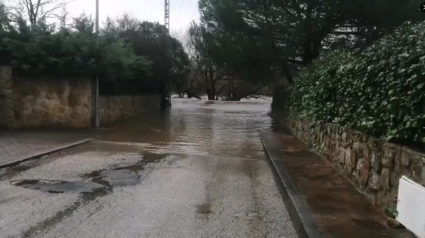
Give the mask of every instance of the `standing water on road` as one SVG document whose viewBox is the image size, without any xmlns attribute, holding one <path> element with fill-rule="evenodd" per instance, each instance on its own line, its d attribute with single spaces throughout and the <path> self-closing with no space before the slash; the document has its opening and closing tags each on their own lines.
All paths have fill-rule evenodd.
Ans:
<svg viewBox="0 0 425 238">
<path fill-rule="evenodd" d="M 271 130 L 271 120 L 268 114 L 270 107 L 271 99 L 265 99 L 247 100 L 239 102 L 232 102 L 183 99 L 174 99 L 172 108 L 169 112 L 165 112 L 160 115 L 154 115 L 121 123 L 106 129 L 98 138 L 104 141 L 146 143 L 153 147 L 160 147 L 165 151 L 170 152 L 195 153 L 205 155 L 250 157 L 259 154 L 263 155 L 261 142 L 258 137 L 259 131 L 264 131 Z"/>
<path fill-rule="evenodd" d="M 297 237 L 296 233 L 267 163 L 258 134 L 262 131 L 272 130 L 272 121 L 268 115 L 271 99 L 246 100 L 241 102 L 229 102 L 183 99 L 174 99 L 172 108 L 168 111 L 144 116 L 100 129 L 94 142 L 73 148 L 61 153 L 48 155 L 38 160 L 0 171 L 0 237 L 220 237 Z"/>
</svg>

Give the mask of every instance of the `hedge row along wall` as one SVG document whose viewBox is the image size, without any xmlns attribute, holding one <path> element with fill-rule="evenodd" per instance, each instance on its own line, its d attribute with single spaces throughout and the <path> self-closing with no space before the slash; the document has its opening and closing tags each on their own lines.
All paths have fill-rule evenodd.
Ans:
<svg viewBox="0 0 425 238">
<path fill-rule="evenodd" d="M 336 51 L 314 62 L 311 66 L 304 69 L 296 80 L 296 84 L 283 93 L 281 106 L 284 112 L 299 118 L 318 122 L 333 123 L 345 127 L 357 130 L 387 141 L 404 144 L 424 145 L 424 135 L 419 131 L 420 124 L 425 122 L 425 22 L 415 25 L 405 24 L 392 34 L 385 37 L 360 54 L 350 52 Z"/>
</svg>

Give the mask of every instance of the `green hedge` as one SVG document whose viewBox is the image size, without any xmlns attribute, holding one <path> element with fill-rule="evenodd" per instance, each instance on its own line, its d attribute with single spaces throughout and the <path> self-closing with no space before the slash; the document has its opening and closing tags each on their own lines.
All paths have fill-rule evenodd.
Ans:
<svg viewBox="0 0 425 238">
<path fill-rule="evenodd" d="M 401 143 L 424 143 L 425 139 L 419 130 L 420 124 L 425 122 L 425 22 L 415 25 L 405 24 L 392 34 L 385 37 L 363 52 L 359 54 L 341 51 L 336 51 L 316 61 L 309 67 L 305 68 L 297 78 L 294 86 L 284 92 L 285 96 L 284 110 L 291 115 L 316 121 L 334 123 L 361 131 L 389 141 Z"/>
<path fill-rule="evenodd" d="M 62 31 L 45 34 L 34 31 L 20 32 L 0 32 L 0 56 L 2 64 L 10 65 L 21 73 L 32 75 L 43 75 L 66 76 L 70 77 L 75 76 L 85 76 L 100 75 L 102 79 L 112 80 L 123 79 L 133 79 L 140 75 L 149 71 L 150 61 L 142 57 L 137 56 L 118 39 L 114 41 L 108 41 L 107 36 L 98 37 L 92 33 L 73 32 L 64 28 Z"/>
<path fill-rule="evenodd" d="M 133 49 L 126 44 L 122 38 L 117 37 L 113 34 L 104 33 L 99 36 L 93 32 L 94 24 L 92 20 L 84 14 L 74 20 L 72 27 L 64 28 L 66 27 L 57 28 L 46 23 L 41 18 L 37 25 L 30 25 L 22 18 L 11 19 L 8 17 L 7 6 L 3 5 L 0 0 L 0 65 L 11 65 L 19 74 L 34 75 L 64 76 L 68 77 L 79 76 L 90 76 L 99 75 L 100 79 L 111 80 L 136 79 L 141 78 L 150 72 L 152 62 L 145 57 L 136 55 Z"/>
</svg>

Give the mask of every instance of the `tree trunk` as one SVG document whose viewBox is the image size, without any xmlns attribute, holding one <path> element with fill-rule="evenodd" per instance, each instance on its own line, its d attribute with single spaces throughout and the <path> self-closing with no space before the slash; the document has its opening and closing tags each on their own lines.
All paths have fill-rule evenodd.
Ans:
<svg viewBox="0 0 425 238">
<path fill-rule="evenodd" d="M 208 100 L 215 100 L 216 95 L 215 88 L 211 89 L 210 87 L 207 87 L 206 91 L 208 98 Z"/>
<path fill-rule="evenodd" d="M 211 92 L 207 94 L 208 98 L 208 100 L 215 100 L 215 96 L 214 93 Z"/>
</svg>

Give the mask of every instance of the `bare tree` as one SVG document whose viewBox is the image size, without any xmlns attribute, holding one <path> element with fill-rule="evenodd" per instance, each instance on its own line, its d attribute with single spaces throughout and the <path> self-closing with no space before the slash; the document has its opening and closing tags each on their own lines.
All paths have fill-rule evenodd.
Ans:
<svg viewBox="0 0 425 238">
<path fill-rule="evenodd" d="M 189 30 L 184 31 L 180 30 L 172 33 L 173 37 L 177 39 L 181 42 L 184 49 L 188 56 L 190 61 L 190 65 L 188 65 L 190 72 L 184 80 L 183 85 L 179 85 L 181 90 L 178 93 L 180 97 L 183 97 L 183 93 L 187 93 L 188 98 L 194 97 L 200 99 L 199 95 L 205 88 L 205 83 L 202 77 L 199 62 L 197 58 L 197 54 L 193 40 L 192 36 L 190 34 Z"/>
<path fill-rule="evenodd" d="M 56 17 L 56 16 L 61 9 L 63 10 L 72 0 L 9 0 L 10 5 L 11 9 L 11 14 L 16 18 L 20 18 L 28 20 L 30 22 L 31 26 L 35 26 L 41 20 L 45 20 Z"/>
<path fill-rule="evenodd" d="M 63 6 L 61 11 L 58 13 L 54 14 L 55 18 L 58 19 L 59 23 L 61 27 L 66 27 L 68 26 L 67 22 L 70 17 L 70 13 L 69 12 L 66 8 L 67 7 Z"/>
<path fill-rule="evenodd" d="M 200 50 L 197 46 L 203 44 L 203 39 L 200 33 L 200 27 L 193 22 L 186 35 L 186 40 L 184 46 L 187 51 L 191 61 L 195 67 L 199 74 L 199 78 L 203 81 L 203 86 L 205 87 L 205 91 L 208 97 L 208 100 L 216 100 L 218 94 L 218 89 L 219 85 L 223 83 L 223 79 L 226 77 L 228 78 L 233 76 L 220 67 L 217 67 L 217 64 L 210 59 L 205 53 Z"/>
</svg>

